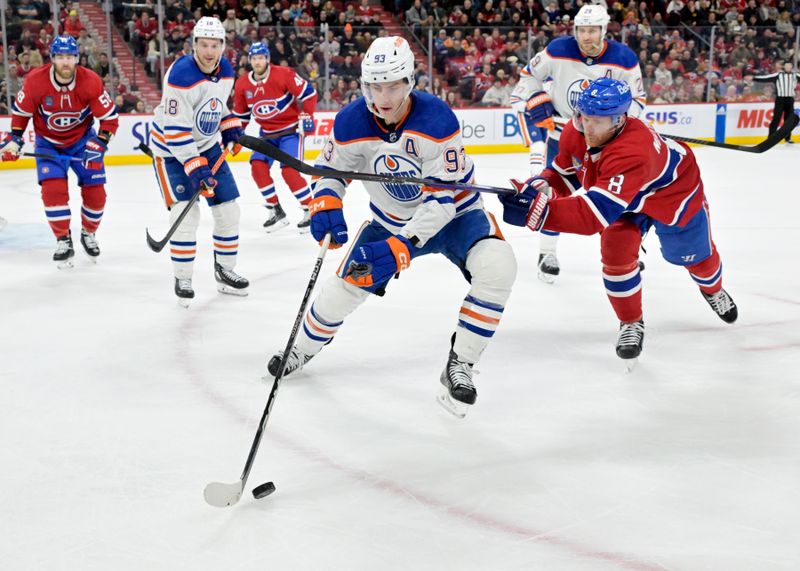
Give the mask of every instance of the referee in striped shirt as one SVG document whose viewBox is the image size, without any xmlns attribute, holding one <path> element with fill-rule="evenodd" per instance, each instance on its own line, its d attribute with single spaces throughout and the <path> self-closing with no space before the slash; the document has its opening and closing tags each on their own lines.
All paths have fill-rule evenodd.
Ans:
<svg viewBox="0 0 800 571">
<path fill-rule="evenodd" d="M 776 95 L 772 121 L 769 126 L 769 133 L 770 135 L 778 129 L 780 123 L 788 120 L 794 111 L 794 105 L 795 91 L 800 74 L 793 72 L 793 63 L 788 61 L 784 63 L 783 71 L 765 75 L 755 76 L 752 79 L 757 82 L 774 83 L 776 86 Z M 786 139 L 786 143 L 793 143 L 790 133 Z"/>
</svg>

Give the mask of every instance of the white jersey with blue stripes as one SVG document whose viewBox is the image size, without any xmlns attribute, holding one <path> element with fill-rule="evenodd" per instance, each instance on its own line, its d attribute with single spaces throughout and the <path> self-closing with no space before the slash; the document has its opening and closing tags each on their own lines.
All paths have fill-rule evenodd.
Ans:
<svg viewBox="0 0 800 571">
<path fill-rule="evenodd" d="M 602 52 L 597 57 L 589 57 L 582 53 L 574 36 L 566 36 L 555 39 L 543 50 L 536 55 L 521 72 L 520 79 L 511 96 L 511 104 L 515 111 L 525 111 L 527 101 L 534 92 L 545 91 L 545 81 L 552 80 L 548 91 L 556 112 L 560 117 L 569 118 L 573 116 L 579 95 L 592 81 L 601 77 L 607 77 L 628 82 L 634 99 L 628 114 L 638 118 L 644 110 L 646 99 L 638 57 L 630 48 L 613 40 L 607 40 Z"/>
<path fill-rule="evenodd" d="M 213 74 L 202 73 L 192 55 L 186 55 L 173 62 L 165 75 L 162 100 L 155 110 L 153 126 L 151 133 L 151 146 L 155 155 L 162 157 L 173 157 L 183 163 L 207 150 L 219 141 L 219 124 L 232 113 L 226 105 L 233 88 L 235 77 L 231 64 L 224 57 Z"/>
<path fill-rule="evenodd" d="M 414 184 L 362 182 L 370 197 L 370 205 L 374 219 L 394 234 L 417 238 L 420 247 L 453 219 L 469 211 L 483 208 L 482 199 L 478 193 L 437 189 L 434 182 L 471 182 L 474 177 L 474 165 L 464 150 L 459 122 L 450 108 L 441 100 L 425 92 L 413 91 L 409 98 L 411 103 L 407 113 L 390 131 L 370 112 L 362 97 L 339 111 L 335 119 L 333 131 L 315 164 L 319 167 L 339 170 L 427 178 L 433 183 L 424 187 Z M 324 177 L 315 181 L 313 188 L 315 195 L 325 188 L 343 198 L 348 182 L 340 178 Z"/>
</svg>

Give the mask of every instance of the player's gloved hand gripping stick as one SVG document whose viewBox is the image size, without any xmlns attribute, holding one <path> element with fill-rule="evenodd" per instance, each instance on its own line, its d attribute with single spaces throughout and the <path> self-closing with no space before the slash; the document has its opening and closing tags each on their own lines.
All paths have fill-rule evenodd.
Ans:
<svg viewBox="0 0 800 571">
<path fill-rule="evenodd" d="M 149 234 L 149 230 L 146 229 L 146 237 L 148 246 L 155 252 L 160 252 L 168 242 L 171 237 L 176 231 L 201 193 L 207 192 L 207 189 L 201 184 L 189 200 L 177 219 L 170 228 L 165 236 L 162 240 L 157 241 Z M 229 152 L 229 148 L 225 148 L 219 158 L 210 170 L 212 175 L 216 173 L 225 160 Z M 139 149 L 152 158 L 153 156 L 151 149 L 143 143 L 139 145 Z"/>
</svg>

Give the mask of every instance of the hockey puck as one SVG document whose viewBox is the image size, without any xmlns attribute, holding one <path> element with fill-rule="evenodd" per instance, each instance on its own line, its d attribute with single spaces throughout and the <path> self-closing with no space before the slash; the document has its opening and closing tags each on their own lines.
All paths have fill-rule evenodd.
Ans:
<svg viewBox="0 0 800 571">
<path fill-rule="evenodd" d="M 273 482 L 267 482 L 263 484 L 256 487 L 251 491 L 255 499 L 260 499 L 265 497 L 275 492 L 276 488 Z"/>
</svg>

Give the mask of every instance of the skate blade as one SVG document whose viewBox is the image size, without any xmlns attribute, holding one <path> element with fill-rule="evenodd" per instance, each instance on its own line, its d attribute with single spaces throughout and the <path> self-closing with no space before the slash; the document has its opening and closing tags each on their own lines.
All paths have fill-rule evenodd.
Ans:
<svg viewBox="0 0 800 571">
<path fill-rule="evenodd" d="M 551 285 L 555 282 L 555 276 L 551 274 L 546 273 L 540 270 L 538 272 L 538 279 L 544 283 Z"/>
<path fill-rule="evenodd" d="M 638 357 L 630 359 L 624 359 L 623 361 L 626 368 L 626 373 L 631 373 L 636 367 L 638 363 Z"/>
<path fill-rule="evenodd" d="M 84 252 L 88 260 L 93 264 L 97 264 L 97 260 L 98 256 L 93 256 L 85 252 Z"/>
<path fill-rule="evenodd" d="M 309 234 L 310 232 L 310 226 L 305 226 L 307 227 L 298 227 L 298 233 L 301 234 Z"/>
<path fill-rule="evenodd" d="M 281 229 L 289 225 L 289 221 L 284 219 L 272 225 L 263 229 L 269 234 Z"/>
<path fill-rule="evenodd" d="M 74 260 L 71 258 L 66 260 L 58 262 L 57 263 L 57 268 L 60 270 L 64 270 L 73 269 L 74 267 Z"/>
<path fill-rule="evenodd" d="M 187 298 L 182 298 L 178 297 L 177 299 L 177 303 L 180 307 L 185 308 L 189 308 L 191 301 L 191 299 Z"/>
<path fill-rule="evenodd" d="M 217 290 L 221 293 L 240 297 L 244 297 L 249 295 L 248 289 L 244 288 L 240 289 L 234 288 L 225 284 L 217 283 Z"/>
<path fill-rule="evenodd" d="M 446 388 L 443 386 L 436 399 L 439 404 L 452 415 L 462 420 L 466 415 L 471 405 L 453 399 Z"/>
</svg>

